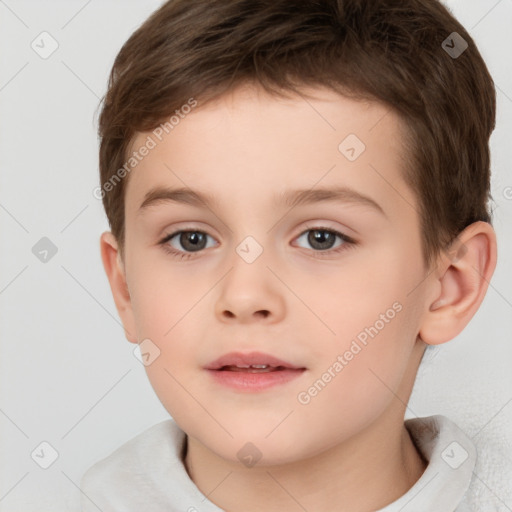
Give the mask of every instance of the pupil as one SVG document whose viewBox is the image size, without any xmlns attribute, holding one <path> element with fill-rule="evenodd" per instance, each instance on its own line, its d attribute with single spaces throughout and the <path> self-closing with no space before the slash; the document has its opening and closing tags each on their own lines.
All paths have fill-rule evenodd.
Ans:
<svg viewBox="0 0 512 512">
<path fill-rule="evenodd" d="M 327 249 L 332 247 L 334 240 L 334 235 L 328 231 L 324 230 L 312 230 L 308 238 L 309 243 L 315 248 L 315 244 L 319 244 L 319 249 Z"/>
<path fill-rule="evenodd" d="M 195 232 L 183 232 L 180 237 L 180 242 L 183 247 L 188 250 L 196 251 L 202 249 L 204 245 L 205 237 L 203 233 Z"/>
</svg>

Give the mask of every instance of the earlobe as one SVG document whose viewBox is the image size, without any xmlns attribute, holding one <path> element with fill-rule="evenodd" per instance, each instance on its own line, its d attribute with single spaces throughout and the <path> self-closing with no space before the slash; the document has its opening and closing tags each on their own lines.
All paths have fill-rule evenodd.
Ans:
<svg viewBox="0 0 512 512">
<path fill-rule="evenodd" d="M 133 343 L 138 343 L 136 335 L 134 317 L 132 308 L 131 299 L 126 280 L 126 275 L 124 267 L 118 248 L 118 244 L 114 236 L 111 232 L 104 232 L 100 238 L 100 246 L 102 262 L 109 282 L 116 308 L 123 324 L 127 340 Z"/>
<path fill-rule="evenodd" d="M 449 341 L 457 336 L 465 328 L 480 306 L 484 298 L 496 266 L 497 252 L 495 231 L 489 223 L 479 221 L 468 226 L 457 238 L 448 250 L 439 255 L 437 271 L 432 274 L 429 285 L 434 291 L 434 296 L 428 305 L 419 334 L 420 338 L 427 344 L 436 345 Z"/>
</svg>

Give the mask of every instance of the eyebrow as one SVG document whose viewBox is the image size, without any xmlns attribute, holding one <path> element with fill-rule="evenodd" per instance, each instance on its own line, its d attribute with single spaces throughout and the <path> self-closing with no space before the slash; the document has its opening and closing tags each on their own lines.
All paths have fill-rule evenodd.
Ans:
<svg viewBox="0 0 512 512">
<path fill-rule="evenodd" d="M 275 204 L 282 202 L 286 207 L 293 208 L 302 205 L 306 205 L 329 201 L 343 202 L 347 203 L 358 204 L 369 207 L 387 218 L 387 216 L 382 207 L 373 199 L 353 189 L 343 186 L 318 189 L 296 190 L 290 190 L 281 194 L 277 194 L 272 198 Z M 172 202 L 191 205 L 198 207 L 206 207 L 210 209 L 218 207 L 218 202 L 215 197 L 208 193 L 200 192 L 184 187 L 175 189 L 163 187 L 156 187 L 147 192 L 139 209 L 140 214 L 149 207 L 158 204 Z"/>
</svg>

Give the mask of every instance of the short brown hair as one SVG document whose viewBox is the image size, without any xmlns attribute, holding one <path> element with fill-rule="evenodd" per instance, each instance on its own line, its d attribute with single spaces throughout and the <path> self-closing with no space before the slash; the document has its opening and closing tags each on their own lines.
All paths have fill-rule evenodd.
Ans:
<svg viewBox="0 0 512 512">
<path fill-rule="evenodd" d="M 422 248 L 426 267 L 468 225 L 477 221 L 492 222 L 487 203 L 490 198 L 490 160 L 489 139 L 495 125 L 496 95 L 493 80 L 472 38 L 441 2 L 430 0 L 170 0 L 153 13 L 129 38 L 115 59 L 99 120 L 101 185 L 107 183 L 126 162 L 128 148 L 137 133 L 154 129 L 192 97 L 204 102 L 214 99 L 246 82 L 260 84 L 271 94 L 285 95 L 284 91 L 300 92 L 302 86 L 324 86 L 350 97 L 382 102 L 399 115 L 408 129 L 403 141 L 407 163 L 404 178 L 417 196 L 422 232 Z M 124 236 L 124 179 L 101 195 L 110 226 L 123 252 Z M 450 55 L 442 43 L 446 40 L 454 48 L 454 31 L 469 45 L 460 56 Z"/>
</svg>

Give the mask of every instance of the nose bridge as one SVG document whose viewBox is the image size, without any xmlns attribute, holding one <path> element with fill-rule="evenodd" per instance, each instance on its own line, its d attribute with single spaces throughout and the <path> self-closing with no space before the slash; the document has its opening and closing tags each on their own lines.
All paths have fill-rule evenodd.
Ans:
<svg viewBox="0 0 512 512">
<path fill-rule="evenodd" d="M 230 261 L 230 269 L 222 283 L 220 292 L 217 298 L 216 311 L 223 319 L 235 317 L 239 320 L 248 321 L 255 316 L 274 317 L 280 317 L 283 310 L 283 299 L 280 295 L 278 284 L 274 275 L 267 267 L 269 263 L 268 257 L 270 253 L 263 243 L 271 237 L 265 237 L 262 243 L 255 237 L 262 239 L 263 235 L 245 235 L 242 239 L 234 248 L 234 253 Z"/>
<path fill-rule="evenodd" d="M 246 291 L 247 296 L 251 291 L 256 293 L 256 289 L 264 285 L 268 286 L 268 278 L 272 275 L 267 266 L 269 263 L 268 255 L 270 254 L 267 241 L 269 238 L 262 240 L 263 234 L 253 235 L 249 235 L 245 234 L 234 246 L 229 263 L 230 271 L 226 277 L 230 286 L 241 287 L 247 286 L 252 289 Z M 239 289 L 237 293 L 243 293 Z"/>
</svg>

